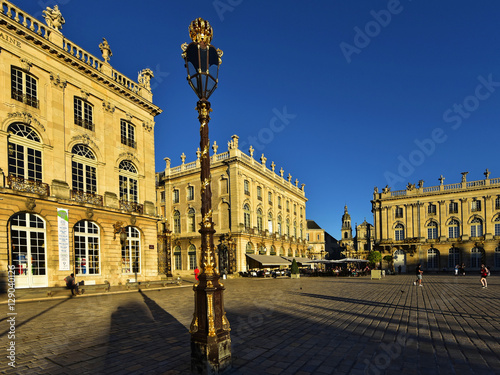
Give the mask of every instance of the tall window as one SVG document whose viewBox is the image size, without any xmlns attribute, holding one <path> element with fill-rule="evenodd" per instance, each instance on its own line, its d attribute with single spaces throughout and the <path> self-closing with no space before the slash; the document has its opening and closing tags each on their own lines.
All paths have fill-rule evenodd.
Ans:
<svg viewBox="0 0 500 375">
<path fill-rule="evenodd" d="M 282 197 L 278 196 L 278 208 L 281 209 L 281 198 Z"/>
<path fill-rule="evenodd" d="M 42 181 L 42 149 L 41 140 L 37 133 L 30 127 L 21 123 L 13 123 L 8 128 L 9 137 L 8 140 L 8 173 L 13 176 L 29 180 L 40 182 Z"/>
<path fill-rule="evenodd" d="M 482 220 L 478 218 L 474 218 L 471 223 L 471 237 L 479 237 L 483 235 L 483 225 Z"/>
<path fill-rule="evenodd" d="M 34 275 L 46 275 L 46 271 L 47 267 L 46 262 L 45 229 L 45 224 L 43 220 L 36 215 L 27 213 L 20 213 L 13 216 L 11 220 L 11 234 L 12 264 L 15 268 L 15 275 L 19 275 L 31 277 Z"/>
<path fill-rule="evenodd" d="M 396 207 L 395 212 L 395 217 L 398 218 L 402 218 L 403 216 L 403 208 L 401 207 Z"/>
<path fill-rule="evenodd" d="M 178 189 L 174 189 L 173 192 L 173 203 L 179 203 L 179 191 Z"/>
<path fill-rule="evenodd" d="M 278 228 L 278 233 L 281 237 L 282 233 L 282 221 L 281 216 L 278 216 L 277 222 Z"/>
<path fill-rule="evenodd" d="M 39 103 L 37 97 L 37 81 L 35 77 L 17 68 L 13 67 L 11 69 L 11 98 L 24 103 L 35 108 L 39 108 Z"/>
<path fill-rule="evenodd" d="M 453 247 L 449 249 L 448 262 L 448 266 L 449 268 L 453 268 L 457 265 L 460 264 L 460 252 L 458 248 Z"/>
<path fill-rule="evenodd" d="M 431 203 L 429 203 L 428 208 L 428 214 L 431 215 L 435 215 L 436 213 L 436 205 Z"/>
<path fill-rule="evenodd" d="M 495 200 L 495 209 L 500 209 L 500 196 L 497 196 Z"/>
<path fill-rule="evenodd" d="M 188 186 L 187 191 L 187 200 L 194 200 L 194 186 Z"/>
<path fill-rule="evenodd" d="M 100 256 L 99 233 L 99 228 L 95 223 L 84 220 L 75 224 L 74 231 L 75 261 L 75 270 L 77 275 L 95 275 L 100 273 Z"/>
<path fill-rule="evenodd" d="M 270 192 L 268 192 L 268 201 L 269 205 L 272 205 L 272 193 Z"/>
<path fill-rule="evenodd" d="M 249 186 L 249 182 L 248 180 L 244 180 L 244 194 L 246 195 L 250 195 Z"/>
<path fill-rule="evenodd" d="M 263 217 L 262 210 L 259 208 L 257 211 L 257 228 L 259 232 L 263 230 Z"/>
<path fill-rule="evenodd" d="M 272 223 L 273 219 L 272 212 L 269 212 L 268 217 L 268 230 L 271 235 L 273 232 L 273 225 Z"/>
<path fill-rule="evenodd" d="M 189 265 L 189 269 L 192 270 L 196 269 L 197 267 L 196 254 L 196 250 L 195 246 L 191 244 L 188 250 Z"/>
<path fill-rule="evenodd" d="M 194 208 L 190 208 L 188 212 L 188 231 L 191 232 L 195 232 L 196 228 L 195 221 L 195 212 Z"/>
<path fill-rule="evenodd" d="M 300 239 L 304 238 L 303 237 L 303 225 L 301 221 L 300 226 Z"/>
<path fill-rule="evenodd" d="M 286 221 L 286 233 L 289 237 L 290 235 L 290 221 L 288 218 Z"/>
<path fill-rule="evenodd" d="M 286 208 L 287 212 L 290 212 L 289 203 L 288 199 L 286 202 Z"/>
<path fill-rule="evenodd" d="M 500 268 L 500 246 L 498 246 L 497 248 L 496 246 L 494 257 L 494 266 L 496 269 Z"/>
<path fill-rule="evenodd" d="M 404 240 L 404 226 L 401 224 L 397 224 L 395 228 L 395 239 L 396 241 L 400 241 Z"/>
<path fill-rule="evenodd" d="M 477 247 L 473 247 L 475 248 L 471 249 L 471 268 L 480 268 L 480 267 L 482 263 L 482 250 L 479 248 Z"/>
<path fill-rule="evenodd" d="M 437 249 L 432 248 L 428 250 L 427 255 L 427 268 L 430 269 L 437 269 L 439 266 L 439 261 L 438 263 L 439 257 L 439 253 Z"/>
<path fill-rule="evenodd" d="M 475 212 L 481 211 L 481 201 L 477 200 L 473 200 L 471 203 L 471 209 L 474 213 Z"/>
<path fill-rule="evenodd" d="M 428 224 L 427 230 L 428 232 L 428 239 L 437 239 L 438 237 L 438 225 L 436 222 L 432 221 Z"/>
<path fill-rule="evenodd" d="M 82 144 L 77 144 L 72 149 L 72 190 L 90 193 L 96 193 L 97 188 L 96 177 L 96 158 L 92 151 L 86 146 Z"/>
<path fill-rule="evenodd" d="M 140 234 L 139 230 L 133 227 L 129 226 L 125 228 L 127 238 L 124 244 L 122 244 L 122 273 L 127 274 L 140 273 Z"/>
<path fill-rule="evenodd" d="M 456 202 L 451 202 L 449 205 L 449 213 L 452 214 L 457 214 L 458 212 L 458 203 Z"/>
<path fill-rule="evenodd" d="M 173 214 L 174 222 L 174 233 L 181 233 L 181 225 L 180 212 L 176 210 L 175 212 L 174 210 L 174 216 Z"/>
<path fill-rule="evenodd" d="M 130 161 L 124 160 L 119 163 L 119 186 L 120 200 L 129 202 L 138 203 L 138 190 L 137 171 L 134 165 Z"/>
<path fill-rule="evenodd" d="M 257 186 L 257 196 L 258 200 L 262 200 L 262 188 L 259 186 Z"/>
<path fill-rule="evenodd" d="M 177 270 L 182 270 L 182 263 L 181 252 L 181 248 L 178 246 L 177 245 L 174 249 L 174 269 Z"/>
<path fill-rule="evenodd" d="M 251 224 L 250 223 L 250 208 L 248 204 L 245 204 L 243 208 L 244 214 L 244 223 L 245 229 L 249 229 Z"/>
<path fill-rule="evenodd" d="M 297 225 L 296 221 L 294 221 L 293 226 L 293 234 L 296 239 L 297 237 Z"/>
<path fill-rule="evenodd" d="M 500 236 L 500 216 L 497 216 L 497 217 L 494 222 L 494 235 L 496 236 Z"/>
<path fill-rule="evenodd" d="M 136 147 L 135 134 L 135 126 L 129 122 L 125 121 L 126 120 L 121 120 L 120 125 L 121 143 L 130 147 L 134 148 Z"/>
<path fill-rule="evenodd" d="M 93 116 L 93 108 L 91 104 L 78 97 L 74 97 L 74 120 L 75 124 L 89 130 L 94 131 Z"/>
<path fill-rule="evenodd" d="M 459 223 L 457 220 L 453 219 L 449 222 L 448 231 L 449 229 L 449 238 L 459 238 L 460 234 L 460 228 Z"/>
</svg>

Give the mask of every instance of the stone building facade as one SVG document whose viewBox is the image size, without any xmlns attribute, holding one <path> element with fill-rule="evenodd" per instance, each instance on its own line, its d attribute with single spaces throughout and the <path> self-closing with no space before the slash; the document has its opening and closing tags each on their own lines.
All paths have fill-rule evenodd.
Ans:
<svg viewBox="0 0 500 375">
<path fill-rule="evenodd" d="M 394 255 L 394 265 L 396 269 L 401 265 L 403 272 L 410 271 L 420 262 L 426 271 L 451 270 L 458 264 L 464 264 L 466 269 L 477 271 L 483 263 L 496 269 L 500 269 L 500 178 L 490 178 L 490 173 L 487 169 L 482 180 L 467 182 L 467 172 L 462 173 L 461 183 L 444 184 L 444 177 L 439 178 L 440 186 L 423 187 L 423 180 L 416 184 L 408 184 L 406 190 L 391 191 L 390 187 L 386 187 L 380 192 L 375 188 L 372 203 L 372 211 L 374 216 L 375 238 L 375 249 L 381 251 L 383 255 Z"/>
<path fill-rule="evenodd" d="M 64 285 L 63 278 L 72 272 L 87 284 L 124 283 L 130 280 L 158 279 L 156 246 L 157 240 L 155 200 L 154 119 L 161 111 L 152 101 L 150 82 L 153 73 L 147 69 L 140 73 L 138 82 L 128 79 L 110 65 L 111 49 L 105 38 L 100 45 L 102 60 L 65 38 L 61 31 L 64 20 L 57 6 L 44 10 L 46 25 L 7 1 L 3 1 L 0 26 L 1 99 L 0 104 L 0 148 L 5 156 L 0 158 L 0 270 L 14 272 L 17 288 L 42 287 Z"/>
<path fill-rule="evenodd" d="M 365 219 L 363 223 L 354 225 L 356 232 L 354 237 L 352 231 L 351 217 L 348 211 L 347 204 L 344 208 L 344 213 L 342 217 L 341 236 L 340 246 L 342 247 L 342 253 L 344 257 L 349 258 L 366 259 L 367 254 L 372 250 L 374 239 L 374 232 L 373 225 L 369 223 Z"/>
<path fill-rule="evenodd" d="M 273 161 L 269 170 L 266 158 L 263 154 L 258 162 L 253 155 L 254 149 L 250 147 L 248 156 L 239 148 L 236 134 L 228 143 L 228 151 L 218 154 L 218 146 L 215 141 L 212 147 L 213 153 L 211 157 L 212 214 L 216 232 L 214 236 L 215 245 L 218 249 L 220 271 L 231 273 L 247 270 L 247 255 L 287 256 L 305 257 L 307 252 L 306 229 L 306 198 L 303 184 L 299 187 L 298 180 L 292 181 L 292 176 L 285 177 L 283 168 L 275 174 L 276 165 Z M 186 156 L 182 153 L 180 166 L 172 167 L 170 159 L 165 157 L 166 167 L 164 171 L 157 174 L 157 201 L 158 213 L 162 219 L 160 232 L 168 233 L 170 246 L 165 255 L 166 267 L 171 269 L 174 275 L 192 274 L 194 269 L 199 267 L 200 255 L 200 245 L 199 224 L 202 220 L 200 210 L 200 150 L 197 151 L 197 160 L 189 163 L 185 162 Z"/>
<path fill-rule="evenodd" d="M 315 260 L 318 259 L 340 259 L 340 246 L 337 240 L 322 228 L 313 220 L 307 220 L 307 228 L 306 237 L 308 244 L 308 258 Z"/>
</svg>

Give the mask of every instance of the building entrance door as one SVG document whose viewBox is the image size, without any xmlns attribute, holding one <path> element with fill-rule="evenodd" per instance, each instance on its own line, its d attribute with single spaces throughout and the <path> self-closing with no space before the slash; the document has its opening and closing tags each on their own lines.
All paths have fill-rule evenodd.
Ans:
<svg viewBox="0 0 500 375">
<path fill-rule="evenodd" d="M 11 257 L 14 268 L 15 276 L 15 288 L 47 287 L 48 285 L 45 238 L 45 223 L 42 218 L 34 214 L 24 213 L 15 214 L 11 219 Z"/>
<path fill-rule="evenodd" d="M 404 251 L 402 250 L 396 250 L 393 255 L 394 267 L 395 271 L 398 272 L 399 268 L 400 265 L 401 267 L 401 271 L 402 273 L 406 273 L 406 255 Z"/>
</svg>

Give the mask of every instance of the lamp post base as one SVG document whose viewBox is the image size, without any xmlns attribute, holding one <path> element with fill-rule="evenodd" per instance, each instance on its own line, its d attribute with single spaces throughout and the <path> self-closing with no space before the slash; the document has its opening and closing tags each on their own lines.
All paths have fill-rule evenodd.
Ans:
<svg viewBox="0 0 500 375">
<path fill-rule="evenodd" d="M 225 371 L 231 369 L 231 341 L 228 334 L 226 338 L 210 337 L 208 338 L 207 342 L 202 342 L 192 339 L 191 344 L 191 374 L 210 375 L 215 375 L 224 374 Z"/>
</svg>

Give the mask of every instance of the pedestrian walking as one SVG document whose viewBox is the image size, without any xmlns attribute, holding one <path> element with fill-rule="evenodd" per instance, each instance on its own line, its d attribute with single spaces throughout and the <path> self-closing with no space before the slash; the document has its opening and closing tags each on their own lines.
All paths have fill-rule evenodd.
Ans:
<svg viewBox="0 0 500 375">
<path fill-rule="evenodd" d="M 414 281 L 414 285 L 417 285 L 418 283 L 418 286 L 422 287 L 422 276 L 423 272 L 421 268 L 421 264 L 419 263 L 416 268 L 416 274 L 417 278 L 415 282 Z"/>
<path fill-rule="evenodd" d="M 490 274 L 490 272 L 488 268 L 483 264 L 481 265 L 481 269 L 480 271 L 481 277 L 480 281 L 482 285 L 482 288 L 487 288 L 487 279 L 486 279 Z"/>
<path fill-rule="evenodd" d="M 459 267 L 458 263 L 455 267 L 455 276 L 458 276 L 459 271 Z"/>
<path fill-rule="evenodd" d="M 462 263 L 461 270 L 462 275 L 465 276 L 466 274 L 465 269 L 465 265 L 466 264 Z"/>
<path fill-rule="evenodd" d="M 79 291 L 78 283 L 77 283 L 73 273 L 71 273 L 69 277 L 68 275 L 64 280 L 66 283 L 67 288 L 70 289 L 73 296 L 76 295 L 80 294 Z"/>
</svg>

